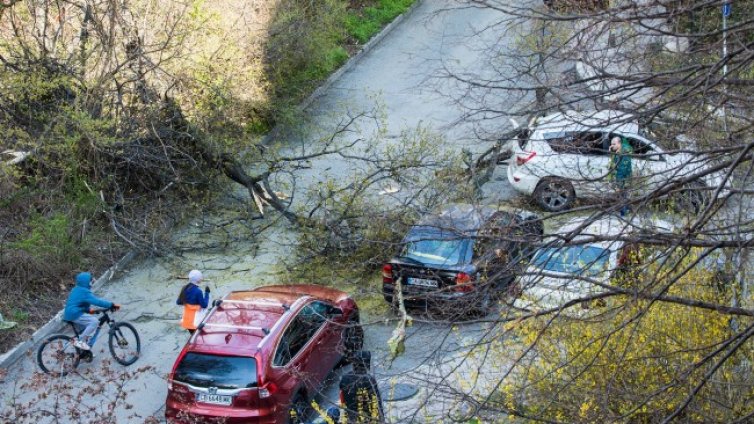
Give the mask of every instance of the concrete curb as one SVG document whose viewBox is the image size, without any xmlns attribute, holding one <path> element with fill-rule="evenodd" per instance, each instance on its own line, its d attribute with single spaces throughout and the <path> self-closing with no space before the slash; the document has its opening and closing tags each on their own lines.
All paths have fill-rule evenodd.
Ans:
<svg viewBox="0 0 754 424">
<path fill-rule="evenodd" d="M 0 356 L 0 368 L 9 368 L 41 340 L 51 334 L 61 331 L 63 325 L 62 320 L 63 310 L 60 310 L 51 320 L 34 332 L 30 339 L 20 343 L 10 350 Z M 126 266 L 137 256 L 135 251 L 130 251 L 115 264 L 103 273 L 100 277 L 95 280 L 95 284 L 92 286 L 92 290 L 98 290 L 111 280 L 115 274 Z"/>
<path fill-rule="evenodd" d="M 405 12 L 398 16 L 378 33 L 369 40 L 355 55 L 351 57 L 339 68 L 334 72 L 316 89 L 305 99 L 299 104 L 298 109 L 302 111 L 306 109 L 317 99 L 324 95 L 339 78 L 344 74 L 348 72 L 368 53 L 383 39 L 408 16 L 424 2 L 424 0 L 416 0 Z M 267 133 L 263 138 L 260 144 L 267 145 L 279 134 L 280 128 L 276 126 Z"/>
</svg>

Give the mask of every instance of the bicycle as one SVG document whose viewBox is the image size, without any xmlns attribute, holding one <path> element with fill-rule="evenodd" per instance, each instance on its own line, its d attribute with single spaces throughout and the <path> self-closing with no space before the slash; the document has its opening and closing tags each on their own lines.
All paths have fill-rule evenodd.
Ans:
<svg viewBox="0 0 754 424">
<path fill-rule="evenodd" d="M 94 359 L 91 351 L 83 350 L 75 347 L 74 343 L 80 335 L 77 325 L 70 321 L 65 321 L 73 330 L 76 336 L 72 337 L 66 334 L 54 334 L 46 338 L 37 350 L 37 363 L 43 372 L 60 377 L 64 376 L 76 369 L 82 359 L 88 363 Z M 115 311 L 114 308 L 91 311 L 92 314 L 103 314 L 99 319 L 99 324 L 93 338 L 96 338 L 103 326 L 108 324 L 108 344 L 110 352 L 115 361 L 125 366 L 131 365 L 139 358 L 141 345 L 139 335 L 133 325 L 127 322 L 119 322 L 114 320 L 108 315 L 108 311 Z"/>
</svg>

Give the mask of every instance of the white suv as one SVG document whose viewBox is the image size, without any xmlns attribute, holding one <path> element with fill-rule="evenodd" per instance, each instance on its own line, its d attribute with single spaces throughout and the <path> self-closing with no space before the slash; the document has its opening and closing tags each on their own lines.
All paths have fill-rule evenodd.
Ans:
<svg viewBox="0 0 754 424">
<path fill-rule="evenodd" d="M 708 158 L 686 153 L 667 153 L 654 142 L 641 135 L 638 125 L 632 116 L 615 111 L 600 111 L 588 113 L 569 112 L 553 114 L 534 121 L 524 133 L 529 136 L 520 138 L 514 148 L 513 156 L 507 172 L 509 183 L 519 191 L 533 196 L 538 204 L 547 211 L 555 212 L 570 208 L 576 198 L 589 197 L 602 197 L 613 192 L 607 177 L 610 167 L 609 141 L 614 135 L 626 138 L 632 146 L 632 177 L 629 189 L 633 195 L 644 195 L 672 180 L 677 180 L 701 171 L 707 166 Z M 717 187 L 722 180 L 721 173 L 707 175 L 687 186 L 691 206 L 698 209 L 705 201 L 709 188 Z"/>
</svg>

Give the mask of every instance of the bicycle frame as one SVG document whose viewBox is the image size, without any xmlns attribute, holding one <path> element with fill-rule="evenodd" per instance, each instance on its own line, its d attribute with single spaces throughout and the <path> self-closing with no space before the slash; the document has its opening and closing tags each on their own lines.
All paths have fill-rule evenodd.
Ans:
<svg viewBox="0 0 754 424">
<path fill-rule="evenodd" d="M 108 324 L 109 327 L 111 327 L 108 331 L 108 334 L 112 332 L 111 323 L 116 322 L 108 315 L 107 310 L 101 310 L 99 311 L 95 311 L 95 313 L 102 313 L 102 316 L 98 318 L 99 323 L 94 333 L 90 338 L 90 345 L 93 348 L 97 340 L 101 330 L 104 324 Z M 74 332 L 76 338 L 79 338 L 81 333 L 77 327 L 80 324 L 75 324 L 71 323 L 71 327 L 73 328 Z M 91 342 L 92 340 L 95 342 Z"/>
</svg>

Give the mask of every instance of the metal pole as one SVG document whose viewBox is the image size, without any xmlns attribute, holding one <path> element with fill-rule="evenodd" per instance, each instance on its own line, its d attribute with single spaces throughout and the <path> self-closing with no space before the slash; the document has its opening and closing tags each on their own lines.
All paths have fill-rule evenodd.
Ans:
<svg viewBox="0 0 754 424">
<path fill-rule="evenodd" d="M 730 0 L 726 0 L 723 5 L 722 14 L 723 36 L 723 51 L 722 56 L 723 62 L 723 93 L 727 93 L 727 89 L 725 85 L 725 80 L 728 71 L 727 60 L 727 18 L 731 11 L 732 6 Z M 726 99 L 723 99 L 722 111 L 723 115 L 723 128 L 727 136 L 728 133 L 727 116 L 725 104 Z"/>
<path fill-rule="evenodd" d="M 730 7 L 728 2 L 723 6 L 722 20 L 723 30 L 723 59 L 724 63 L 723 70 L 723 78 L 725 78 L 727 74 L 727 60 L 726 62 L 727 54 L 727 15 L 728 13 L 726 7 Z"/>
</svg>

